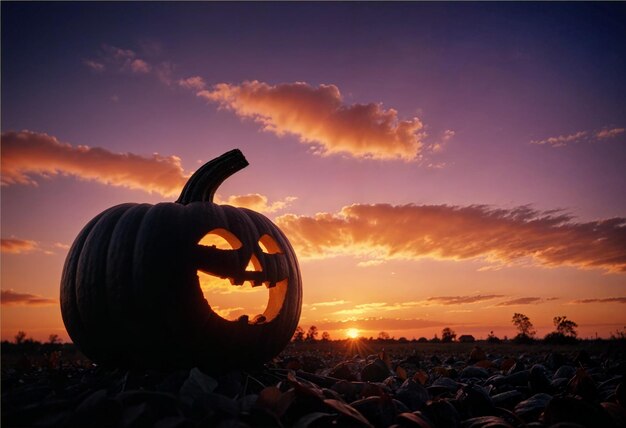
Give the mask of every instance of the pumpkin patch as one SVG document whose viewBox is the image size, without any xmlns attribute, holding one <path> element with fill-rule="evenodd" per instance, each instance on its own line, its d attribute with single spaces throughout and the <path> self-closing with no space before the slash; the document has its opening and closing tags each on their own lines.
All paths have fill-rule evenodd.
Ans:
<svg viewBox="0 0 626 428">
<path fill-rule="evenodd" d="M 218 187 L 228 177 L 248 165 L 240 150 L 233 150 L 207 163 L 191 176 L 176 202 L 152 205 L 128 203 L 109 208 L 90 221 L 78 235 L 67 256 L 61 282 L 61 308 L 64 322 L 69 335 L 85 354 L 95 361 L 112 365 L 149 367 L 194 366 L 244 367 L 261 363 L 277 355 L 289 341 L 298 324 L 302 301 L 301 278 L 297 258 L 288 240 L 279 228 L 263 215 L 248 209 L 214 204 L 213 198 Z M 198 272 L 229 280 L 233 287 L 265 287 L 270 291 L 267 306 L 263 312 L 228 320 L 221 317 L 204 297 L 198 279 Z M 230 248 L 216 244 L 220 240 L 226 241 Z"/>
</svg>

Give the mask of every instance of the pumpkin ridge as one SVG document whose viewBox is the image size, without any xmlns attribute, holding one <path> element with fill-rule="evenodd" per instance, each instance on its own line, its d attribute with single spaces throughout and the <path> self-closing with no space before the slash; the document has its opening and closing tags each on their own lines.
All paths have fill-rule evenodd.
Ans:
<svg viewBox="0 0 626 428">
<path fill-rule="evenodd" d="M 77 281 L 78 285 L 76 292 L 80 315 L 87 330 L 100 354 L 105 355 L 105 361 L 110 358 L 112 335 L 108 305 L 103 303 L 107 301 L 106 276 L 107 255 L 112 232 L 121 216 L 130 208 L 137 204 L 131 203 L 117 205 L 109 210 L 94 226 L 87 237 L 77 265 Z"/>
<path fill-rule="evenodd" d="M 68 253 L 64 266 L 61 280 L 60 295 L 60 304 L 62 315 L 62 319 L 69 335 L 75 343 L 80 343 L 80 348 L 90 350 L 90 341 L 80 314 L 76 293 L 77 283 L 76 283 L 78 263 L 87 238 L 92 229 L 105 214 L 116 207 L 112 207 L 99 214 L 90 221 L 79 233 Z"/>
<path fill-rule="evenodd" d="M 159 255 L 161 236 L 153 237 L 153 231 L 159 229 L 161 223 L 167 224 L 173 218 L 179 217 L 174 212 L 185 208 L 181 205 L 166 203 L 159 203 L 152 206 L 141 219 L 137 229 L 133 250 L 132 277 L 132 287 L 128 291 L 136 303 L 135 310 L 135 326 L 137 333 L 135 346 L 138 351 L 138 358 L 144 360 L 150 360 L 158 358 L 153 352 L 163 352 L 172 347 L 170 343 L 164 343 L 172 340 L 174 332 L 169 331 L 168 320 L 168 300 L 165 296 L 168 288 L 178 286 L 168 277 L 172 275 L 168 271 L 161 275 L 146 267 L 153 266 L 160 269 L 167 265 L 166 260 L 160 259 L 154 260 L 155 254 Z M 171 246 L 176 246 L 176 242 L 171 242 Z M 176 300 L 169 303 L 176 304 Z"/>
<path fill-rule="evenodd" d="M 137 327 L 137 315 L 133 308 L 137 306 L 136 297 L 132 292 L 132 274 L 134 259 L 134 252 L 139 226 L 146 214 L 153 206 L 152 204 L 136 204 L 125 212 L 118 220 L 111 234 L 111 239 L 107 251 L 105 273 L 105 283 L 107 303 L 116 350 L 116 359 L 122 362 L 131 361 L 131 356 L 137 348 L 137 338 L 139 334 Z"/>
</svg>

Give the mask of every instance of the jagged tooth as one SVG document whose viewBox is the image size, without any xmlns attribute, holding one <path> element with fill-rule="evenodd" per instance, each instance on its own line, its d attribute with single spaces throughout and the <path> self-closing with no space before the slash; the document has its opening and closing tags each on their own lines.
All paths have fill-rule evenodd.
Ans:
<svg viewBox="0 0 626 428">
<path fill-rule="evenodd" d="M 252 323 L 255 324 L 260 324 L 265 322 L 266 321 L 266 317 L 264 315 L 260 314 L 257 314 L 253 319 Z"/>
</svg>

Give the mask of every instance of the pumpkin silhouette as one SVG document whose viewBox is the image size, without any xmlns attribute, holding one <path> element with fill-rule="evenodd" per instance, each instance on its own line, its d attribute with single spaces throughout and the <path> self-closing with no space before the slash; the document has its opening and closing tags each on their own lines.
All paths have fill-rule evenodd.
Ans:
<svg viewBox="0 0 626 428">
<path fill-rule="evenodd" d="M 109 208 L 90 221 L 77 236 L 66 259 L 61 282 L 61 308 L 63 320 L 70 337 L 83 353 L 96 362 L 123 367 L 154 367 L 195 366 L 219 368 L 252 366 L 271 359 L 286 346 L 298 325 L 302 301 L 301 275 L 295 253 L 283 232 L 266 217 L 252 210 L 213 203 L 214 192 L 226 178 L 249 164 L 239 150 L 233 150 L 207 163 L 191 176 L 175 203 L 144 204 L 126 203 Z M 267 309 L 256 317 L 243 316 L 232 322 L 219 316 L 205 299 L 199 284 L 198 271 L 230 280 L 234 287 L 247 283 L 270 288 Z M 207 235 L 216 235 L 226 240 L 233 249 L 223 249 L 205 244 Z"/>
</svg>

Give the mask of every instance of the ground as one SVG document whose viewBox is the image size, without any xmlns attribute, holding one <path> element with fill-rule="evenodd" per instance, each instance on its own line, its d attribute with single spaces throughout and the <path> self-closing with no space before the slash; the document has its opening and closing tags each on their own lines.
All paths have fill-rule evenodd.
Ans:
<svg viewBox="0 0 626 428">
<path fill-rule="evenodd" d="M 124 370 L 94 365 L 71 345 L 25 343 L 20 346 L 4 342 L 2 348 L 2 427 L 29 426 L 213 427 L 297 426 L 302 427 L 368 426 L 385 427 L 491 427 L 551 426 L 561 422 L 578 423 L 570 427 L 626 426 L 625 394 L 626 350 L 624 341 L 583 341 L 575 345 L 550 346 L 539 343 L 528 345 L 478 343 L 399 343 L 391 341 L 346 340 L 338 341 L 290 344 L 277 358 L 263 366 L 221 373 L 212 372 L 210 367 L 172 370 Z"/>
</svg>

